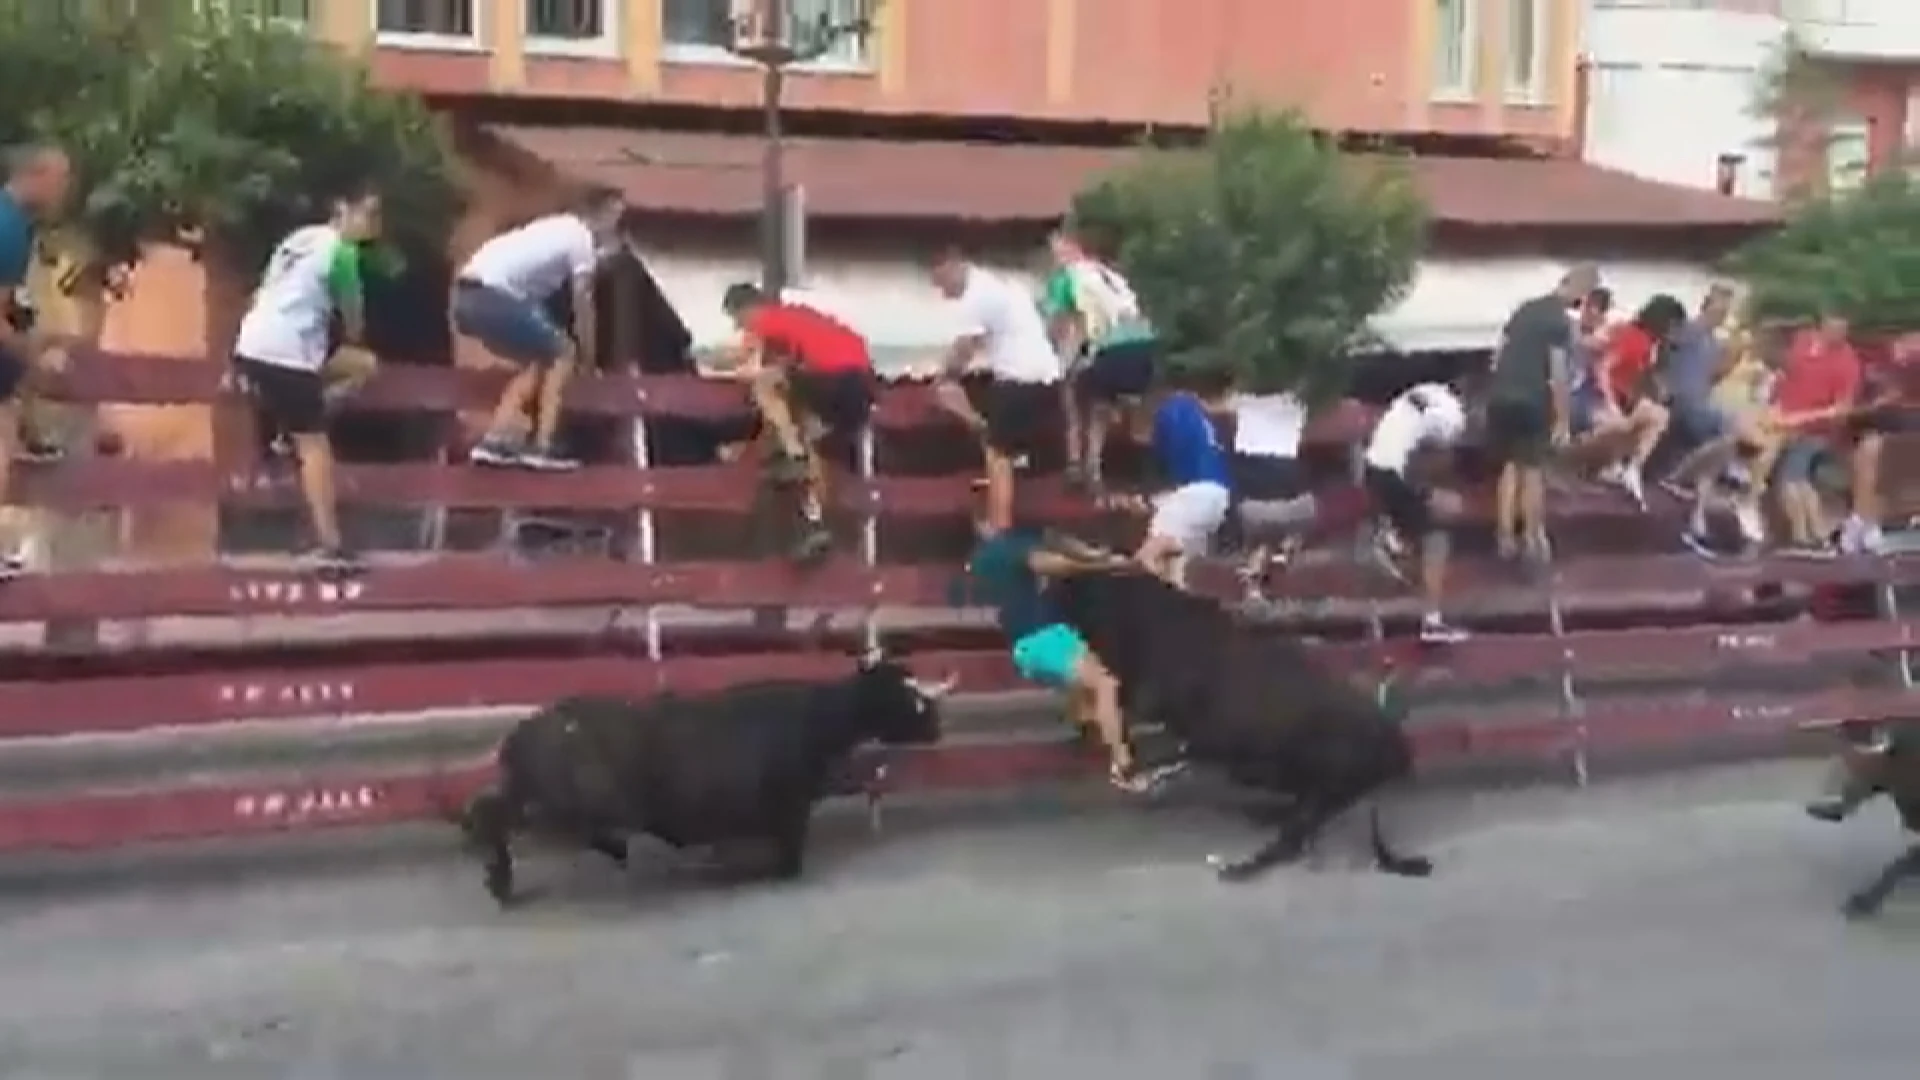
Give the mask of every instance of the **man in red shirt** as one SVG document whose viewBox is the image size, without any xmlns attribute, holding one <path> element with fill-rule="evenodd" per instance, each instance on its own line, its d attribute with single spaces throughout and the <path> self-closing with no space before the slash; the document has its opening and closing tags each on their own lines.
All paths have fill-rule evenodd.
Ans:
<svg viewBox="0 0 1920 1080">
<path fill-rule="evenodd" d="M 818 449 L 830 437 L 847 447 L 865 429 L 874 401 L 874 377 L 868 344 L 859 334 L 825 312 L 788 298 L 771 298 L 751 284 L 731 285 L 723 299 L 724 308 L 743 334 L 738 370 L 750 383 L 754 404 L 778 441 L 777 455 L 769 462 L 770 477 L 785 484 L 804 480 L 807 494 L 802 506 L 807 525 L 795 556 L 809 559 L 824 554 L 832 544 L 823 520 L 828 485 Z"/>
<path fill-rule="evenodd" d="M 1777 497 L 1789 531 L 1788 555 L 1829 556 L 1833 554 L 1820 497 L 1811 480 L 1818 457 L 1835 449 L 1834 439 L 1843 433 L 1844 423 L 1856 408 L 1862 377 L 1861 361 L 1847 340 L 1848 324 L 1844 318 L 1825 314 L 1813 329 L 1800 332 L 1793 340 L 1775 388 L 1773 406 L 1766 425 L 1776 458 Z"/>
</svg>

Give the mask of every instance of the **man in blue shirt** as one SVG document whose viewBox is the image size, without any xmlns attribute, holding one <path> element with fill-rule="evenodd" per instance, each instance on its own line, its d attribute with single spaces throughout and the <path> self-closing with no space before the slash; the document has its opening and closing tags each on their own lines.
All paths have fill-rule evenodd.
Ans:
<svg viewBox="0 0 1920 1080">
<path fill-rule="evenodd" d="M 6 162 L 7 178 L 0 195 L 0 304 L 4 304 L 4 318 L 0 318 L 0 505 L 8 501 L 11 468 L 20 440 L 22 394 L 30 377 L 38 370 L 61 368 L 66 357 L 57 347 L 46 347 L 34 338 L 31 298 L 25 293 L 33 254 L 37 221 L 57 215 L 69 195 L 71 168 L 67 155 L 55 147 L 33 146 L 14 151 Z M 11 546 L 0 558 L 0 577 L 19 573 L 23 560 Z"/>
<path fill-rule="evenodd" d="M 1120 711 L 1118 680 L 1074 629 L 1062 620 L 1045 593 L 1046 579 L 1076 573 L 1137 571 L 1126 557 L 1099 551 L 1070 538 L 1021 524 L 995 533 L 983 520 L 977 528 L 982 537 L 967 565 L 964 594 L 953 597 L 959 603 L 970 599 L 995 608 L 999 627 L 1007 636 L 1016 669 L 1023 678 L 1067 693 L 1070 719 L 1078 726 L 1093 726 L 1109 752 L 1110 780 L 1121 791 L 1146 792 L 1179 768 L 1177 764 L 1156 769 L 1139 769 L 1127 740 Z"/>
<path fill-rule="evenodd" d="M 1228 386 L 1226 379 L 1195 379 L 1191 390 L 1177 389 L 1163 395 L 1152 415 L 1150 442 L 1153 457 L 1167 489 L 1156 498 L 1145 540 L 1136 556 L 1145 567 L 1176 585 L 1183 585 L 1187 558 L 1204 555 L 1230 509 L 1231 497 L 1228 463 L 1210 413 L 1223 409 Z"/>
</svg>

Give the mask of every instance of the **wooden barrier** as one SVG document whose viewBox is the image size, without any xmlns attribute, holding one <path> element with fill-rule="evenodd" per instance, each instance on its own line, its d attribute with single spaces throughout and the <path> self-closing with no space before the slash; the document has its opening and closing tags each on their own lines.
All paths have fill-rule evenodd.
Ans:
<svg viewBox="0 0 1920 1080">
<path fill-rule="evenodd" d="M 738 535 L 757 483 L 740 465 L 599 466 L 560 476 L 427 463 L 343 467 L 341 497 L 356 504 L 527 512 L 608 512 L 632 523 L 632 541 L 603 555 L 516 560 L 508 553 L 427 552 L 411 565 L 377 565 L 359 579 L 331 584 L 291 569 L 228 563 L 181 567 L 61 571 L 0 586 L 0 624 L 87 620 L 136 624 L 195 618 L 279 627 L 291 621 L 349 629 L 294 650 L 275 628 L 217 649 L 90 648 L 51 657 L 0 650 L 0 762 L 58 753 L 78 778 L 56 790 L 0 790 L 0 849 L 69 848 L 447 816 L 485 776 L 484 743 L 515 711 L 563 693 L 701 690 L 756 676 L 824 677 L 846 667 L 845 649 L 886 636 L 922 674 L 958 673 L 971 694 L 1021 689 L 992 630 L 943 622 L 905 625 L 895 612 L 946 608 L 954 557 L 906 550 L 883 532 L 965 518 L 968 475 L 893 475 L 874 468 L 888 441 L 921 438 L 940 421 L 925 387 L 898 387 L 885 392 L 855 480 L 839 485 L 841 509 L 860 520 L 859 541 L 817 568 L 724 553 L 682 536 L 689 559 L 670 558 L 672 515 L 709 515 Z M 1688 556 L 1648 553 L 1572 558 L 1534 582 L 1491 560 L 1463 559 L 1453 575 L 1462 615 L 1482 636 L 1441 653 L 1413 645 L 1405 589 L 1338 556 L 1298 567 L 1276 585 L 1273 609 L 1247 612 L 1277 632 L 1316 635 L 1328 663 L 1366 681 L 1391 679 L 1413 697 L 1412 732 L 1424 762 L 1436 767 L 1490 758 L 1544 764 L 1583 780 L 1593 759 L 1681 742 L 1774 743 L 1801 722 L 1843 714 L 1902 716 L 1915 708 L 1908 654 L 1915 630 L 1899 609 L 1899 589 L 1920 582 L 1920 559 L 1708 564 Z M 14 501 L 64 510 L 191 503 L 251 507 L 293 505 L 291 480 L 249 461 L 143 462 L 108 455 L 17 474 Z M 1045 714 L 1024 726 L 956 723 L 950 744 L 884 757 L 900 790 L 972 789 L 1082 775 L 1090 763 Z M 534 656 L 521 644 L 448 637 L 430 650 L 354 641 L 355 619 L 471 613 L 480 624 L 512 610 L 577 609 L 607 614 L 594 628 Z M 687 378 L 600 376 L 576 382 L 569 400 L 581 412 L 633 420 L 733 420 L 747 409 L 739 386 Z M 231 392 L 214 364 L 89 354 L 74 360 L 63 393 L 78 400 L 157 404 L 214 402 Z M 412 747 L 399 759 L 222 767 L 213 747 L 260 739 L 301 740 L 318 718 L 331 741 L 415 726 L 446 713 L 468 715 L 433 752 Z M 394 364 L 353 403 L 356 410 L 454 411 L 488 406 L 504 375 Z M 810 610 L 842 614 L 837 628 L 703 630 L 676 622 L 676 610 L 771 610 L 780 626 Z M 1371 413 L 1349 402 L 1316 419 L 1309 442 L 1337 465 Z M 1588 525 L 1646 520 L 1617 499 L 1584 496 L 1555 498 L 1556 515 Z M 87 779 L 86 761 L 130 752 L 185 759 L 130 784 L 118 775 Z M 1085 518 L 1093 511 L 1051 477 L 1023 480 L 1023 499 L 1054 518 Z M 1197 567 L 1196 588 L 1233 601 L 1241 590 L 1225 562 Z M 1876 617 L 1816 610 L 1807 594 L 1870 596 Z M 1803 687 L 1761 686 L 1754 672 L 1800 672 Z"/>
</svg>

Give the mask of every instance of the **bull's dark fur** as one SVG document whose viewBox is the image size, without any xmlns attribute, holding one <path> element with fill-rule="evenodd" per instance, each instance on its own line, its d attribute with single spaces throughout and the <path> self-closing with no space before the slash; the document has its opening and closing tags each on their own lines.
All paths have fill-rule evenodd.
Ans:
<svg viewBox="0 0 1920 1080">
<path fill-rule="evenodd" d="M 1147 574 L 1101 573 L 1071 576 L 1054 585 L 1054 597 L 1066 619 L 1121 681 L 1123 706 L 1132 720 L 1158 722 L 1181 740 L 1191 761 L 1217 768 L 1241 786 L 1292 798 L 1271 842 L 1247 857 L 1220 867 L 1226 880 L 1244 880 L 1301 855 L 1328 823 L 1370 795 L 1412 774 L 1412 750 L 1402 730 L 1372 697 L 1315 663 L 1297 643 L 1251 632 L 1215 603 L 1180 591 Z M 1433 869 L 1427 859 L 1397 854 L 1387 844 L 1376 806 L 1370 824 L 1376 865 L 1389 873 L 1423 877 Z"/>
<path fill-rule="evenodd" d="M 1850 747 L 1845 753 L 1846 779 L 1835 810 L 1825 815 L 1836 821 L 1877 796 L 1885 795 L 1893 801 L 1906 831 L 1920 837 L 1920 728 L 1912 725 L 1892 725 L 1873 746 Z M 1851 918 L 1867 918 L 1877 913 L 1895 889 L 1908 877 L 1920 877 L 1920 840 L 1912 840 L 1901 854 L 1887 864 L 1873 880 L 1847 898 L 1843 911 Z"/>
<path fill-rule="evenodd" d="M 647 833 L 677 848 L 756 844 L 767 848 L 769 876 L 787 879 L 801 874 L 811 812 L 854 749 L 865 743 L 905 744 L 934 742 L 940 734 L 939 704 L 914 684 L 905 668 L 890 660 L 870 659 L 845 679 L 829 683 L 773 681 L 744 684 L 700 696 L 667 694 L 645 700 L 572 696 L 542 710 L 513 728 L 498 749 L 498 784 L 469 804 L 465 825 L 470 842 L 484 858 L 486 889 L 503 905 L 514 897 L 511 837 L 529 826 L 572 839 L 624 866 L 629 835 Z"/>
</svg>

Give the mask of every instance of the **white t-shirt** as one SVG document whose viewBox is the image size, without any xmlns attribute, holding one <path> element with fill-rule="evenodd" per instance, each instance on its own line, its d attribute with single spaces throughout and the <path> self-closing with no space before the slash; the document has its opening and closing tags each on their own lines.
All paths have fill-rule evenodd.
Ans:
<svg viewBox="0 0 1920 1080">
<path fill-rule="evenodd" d="M 1264 394 L 1235 394 L 1229 402 L 1237 420 L 1233 451 L 1243 455 L 1291 459 L 1297 457 L 1307 418 L 1305 405 L 1294 393 Z"/>
<path fill-rule="evenodd" d="M 1369 440 L 1364 459 L 1367 466 L 1403 474 L 1414 454 L 1421 448 L 1452 445 L 1464 434 L 1466 426 L 1465 408 L 1456 394 L 1444 384 L 1427 383 L 1414 386 L 1396 397 L 1378 420 Z"/>
<path fill-rule="evenodd" d="M 575 214 L 548 215 L 487 240 L 469 259 L 457 277 L 492 287 L 524 300 L 544 302 L 575 278 L 591 275 L 598 265 L 597 245 L 590 227 Z"/>
<path fill-rule="evenodd" d="M 980 352 L 985 367 L 996 378 L 1011 382 L 1046 384 L 1060 381 L 1064 376 L 1062 364 L 1052 345 L 1039 310 L 1026 290 L 1002 275 L 971 265 L 967 270 L 967 282 L 958 303 L 966 334 L 986 337 Z"/>
<path fill-rule="evenodd" d="M 311 225 L 294 230 L 274 250 L 239 327 L 234 349 L 238 355 L 263 363 L 318 372 L 328 356 L 329 325 L 336 308 L 336 296 L 347 290 L 358 296 L 361 286 L 358 245 L 345 241 L 332 225 Z"/>
</svg>

